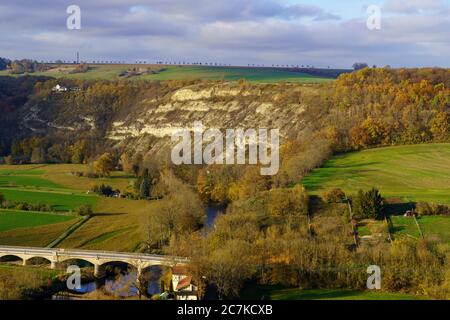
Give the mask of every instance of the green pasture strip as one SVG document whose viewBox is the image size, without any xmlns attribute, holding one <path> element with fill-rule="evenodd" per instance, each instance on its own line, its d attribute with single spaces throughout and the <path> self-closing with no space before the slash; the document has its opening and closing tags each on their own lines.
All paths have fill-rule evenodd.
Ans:
<svg viewBox="0 0 450 320">
<path fill-rule="evenodd" d="M 47 213 L 43 213 L 20 211 L 0 210 L 0 232 L 18 229 L 23 228 L 41 226 L 54 224 L 71 220 L 75 219 L 75 216 L 63 215 L 59 215 Z"/>
</svg>

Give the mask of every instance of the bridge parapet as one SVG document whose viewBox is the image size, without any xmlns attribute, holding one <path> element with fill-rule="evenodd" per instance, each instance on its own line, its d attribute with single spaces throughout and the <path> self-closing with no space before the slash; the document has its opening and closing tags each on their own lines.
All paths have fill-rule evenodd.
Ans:
<svg viewBox="0 0 450 320">
<path fill-rule="evenodd" d="M 189 259 L 181 257 L 145 254 L 105 251 L 81 250 L 69 249 L 40 248 L 28 247 L 4 246 L 0 246 L 0 258 L 6 256 L 16 256 L 23 260 L 23 264 L 26 265 L 27 261 L 32 258 L 44 258 L 50 261 L 51 268 L 55 268 L 57 263 L 77 259 L 86 261 L 94 265 L 97 274 L 101 275 L 102 265 L 113 262 L 123 262 L 134 266 L 139 272 L 144 269 L 154 265 L 161 265 L 171 267 L 178 265 L 185 265 L 189 263 Z"/>
</svg>

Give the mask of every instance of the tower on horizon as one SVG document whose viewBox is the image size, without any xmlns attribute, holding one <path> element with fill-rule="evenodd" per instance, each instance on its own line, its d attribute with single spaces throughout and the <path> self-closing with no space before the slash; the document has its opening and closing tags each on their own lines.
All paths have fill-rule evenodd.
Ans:
<svg viewBox="0 0 450 320">
<path fill-rule="evenodd" d="M 79 63 L 79 53 L 77 50 L 77 61 L 76 59 L 78 65 Z"/>
</svg>

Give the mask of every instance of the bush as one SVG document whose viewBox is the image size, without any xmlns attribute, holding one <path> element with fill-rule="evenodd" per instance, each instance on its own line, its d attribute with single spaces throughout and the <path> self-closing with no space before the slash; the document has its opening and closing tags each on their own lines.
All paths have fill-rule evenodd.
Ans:
<svg viewBox="0 0 450 320">
<path fill-rule="evenodd" d="M 93 192 L 101 196 L 104 196 L 109 197 L 113 196 L 115 192 L 111 186 L 106 185 L 102 184 L 102 185 L 95 186 L 93 189 Z"/>
<path fill-rule="evenodd" d="M 324 194 L 323 199 L 325 202 L 330 203 L 342 203 L 346 197 L 346 195 L 341 188 L 335 188 L 331 190 Z"/>
<path fill-rule="evenodd" d="M 5 164 L 9 165 L 13 165 L 14 164 L 14 160 L 12 156 L 10 154 L 9 156 L 5 156 L 4 159 Z"/>
<path fill-rule="evenodd" d="M 35 211 L 46 212 L 50 212 L 54 211 L 52 205 L 50 204 L 44 204 L 40 203 L 36 204 L 31 204 L 24 202 L 4 202 L 2 205 L 3 208 L 9 209 L 13 209 L 21 211 Z"/>
<path fill-rule="evenodd" d="M 24 211 L 28 211 L 28 205 L 24 203 L 16 203 L 15 205 L 15 209 L 17 210 Z"/>
<path fill-rule="evenodd" d="M 3 205 L 3 201 L 4 203 L 5 201 L 6 200 L 4 196 L 0 191 L 0 205 Z"/>
<path fill-rule="evenodd" d="M 75 210 L 75 212 L 76 214 L 82 216 L 92 215 L 93 214 L 93 210 L 91 205 L 83 205 L 79 207 Z"/>
<path fill-rule="evenodd" d="M 101 177 L 97 174 L 92 172 L 87 172 L 85 175 L 87 178 L 94 179 L 100 178 Z"/>
<path fill-rule="evenodd" d="M 78 177 L 83 177 L 84 175 L 84 173 L 83 172 L 75 171 L 76 172 L 71 172 L 72 175 Z"/>
<path fill-rule="evenodd" d="M 374 188 L 366 192 L 360 190 L 357 195 L 353 199 L 353 203 L 352 205 L 355 216 L 360 219 L 370 218 L 373 219 L 383 219 L 383 200 L 381 195 L 378 189 Z"/>
<path fill-rule="evenodd" d="M 445 205 L 441 205 L 433 203 L 419 202 L 421 203 L 417 203 L 416 208 L 416 210 L 419 216 L 425 216 L 444 215 L 450 215 L 450 207 Z"/>
</svg>

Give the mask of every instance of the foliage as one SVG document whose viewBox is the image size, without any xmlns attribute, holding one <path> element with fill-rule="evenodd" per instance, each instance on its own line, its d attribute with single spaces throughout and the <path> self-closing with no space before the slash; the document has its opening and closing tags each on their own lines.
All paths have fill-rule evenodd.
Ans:
<svg viewBox="0 0 450 320">
<path fill-rule="evenodd" d="M 5 201 L 0 201 L 0 206 L 1 208 L 10 209 L 14 209 L 22 211 L 32 211 L 49 212 L 53 212 L 54 210 L 53 206 L 51 204 L 35 203 L 31 203 L 16 201 L 17 202 Z"/>
<path fill-rule="evenodd" d="M 171 172 L 167 171 L 162 174 L 161 182 L 165 185 L 166 191 L 163 198 L 153 203 L 149 214 L 144 222 L 148 234 L 147 243 L 149 249 L 160 249 L 169 242 L 172 237 L 182 234 L 197 231 L 203 225 L 205 216 L 204 209 L 198 196 L 192 191 L 190 187 L 178 180 Z"/>
<path fill-rule="evenodd" d="M 92 191 L 101 196 L 111 197 L 115 193 L 113 188 L 111 186 L 103 184 L 94 186 Z"/>
<path fill-rule="evenodd" d="M 4 70 L 8 67 L 11 62 L 9 59 L 3 58 L 0 57 L 0 70 Z"/>
<path fill-rule="evenodd" d="M 353 64 L 353 69 L 356 71 L 362 70 L 363 69 L 368 68 L 368 64 L 366 63 L 365 63 L 358 62 Z"/>
<path fill-rule="evenodd" d="M 325 202 L 330 203 L 342 203 L 346 197 L 346 195 L 344 191 L 342 189 L 338 188 L 334 188 L 324 194 L 323 198 Z"/>
<path fill-rule="evenodd" d="M 92 215 L 93 213 L 93 209 L 91 205 L 82 205 L 74 210 L 75 213 L 80 216 L 85 216 Z"/>
<path fill-rule="evenodd" d="M 88 64 L 86 63 L 82 63 L 78 65 L 68 73 L 72 74 L 81 73 L 85 73 L 89 71 L 90 68 Z"/>
<path fill-rule="evenodd" d="M 369 218 L 374 219 L 383 219 L 383 199 L 378 189 L 374 188 L 366 192 L 359 190 L 357 195 L 353 199 L 352 208 L 353 206 L 353 212 L 355 216 L 361 219 Z"/>
<path fill-rule="evenodd" d="M 109 153 L 105 153 L 99 157 L 93 164 L 93 168 L 98 175 L 102 176 L 109 176 L 111 172 L 115 169 L 114 159 L 112 155 Z"/>
<path fill-rule="evenodd" d="M 138 181 L 140 181 L 139 188 L 139 195 L 142 199 L 146 199 L 150 197 L 151 191 L 151 183 L 148 169 L 145 169 L 143 174 Z"/>
<path fill-rule="evenodd" d="M 419 216 L 426 216 L 445 215 L 450 215 L 450 206 L 424 202 L 420 202 L 416 204 L 416 210 Z"/>
<path fill-rule="evenodd" d="M 303 186 L 298 185 L 293 188 L 281 189 L 273 189 L 269 191 L 268 204 L 268 213 L 275 216 L 298 215 L 307 215 L 308 213 L 309 198 Z"/>
</svg>

